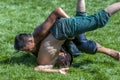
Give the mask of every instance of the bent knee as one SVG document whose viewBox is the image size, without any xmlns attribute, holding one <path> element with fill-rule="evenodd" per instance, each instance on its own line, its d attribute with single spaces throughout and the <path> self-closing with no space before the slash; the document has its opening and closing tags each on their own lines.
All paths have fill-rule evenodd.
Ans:
<svg viewBox="0 0 120 80">
<path fill-rule="evenodd" d="M 85 53 L 91 54 L 95 54 L 97 50 L 97 47 L 96 42 L 90 40 L 87 40 L 83 41 L 78 43 L 80 44 L 76 44 L 76 45 L 80 51 L 87 52 Z"/>
</svg>

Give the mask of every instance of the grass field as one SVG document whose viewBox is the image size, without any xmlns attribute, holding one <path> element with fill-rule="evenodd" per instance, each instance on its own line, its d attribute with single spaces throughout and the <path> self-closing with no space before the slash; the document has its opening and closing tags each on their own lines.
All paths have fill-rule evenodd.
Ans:
<svg viewBox="0 0 120 80">
<path fill-rule="evenodd" d="M 74 61 L 68 72 L 69 73 L 65 76 L 61 74 L 57 73 L 51 73 L 35 72 L 33 68 L 37 65 L 36 60 L 36 59 L 33 55 L 25 53 L 26 52 L 17 52 L 15 51 L 13 46 L 14 42 L 14 36 L 19 33 L 23 32 L 27 32 L 32 33 L 33 29 L 42 22 L 43 22 L 50 13 L 53 10 L 57 7 L 62 7 L 71 17 L 75 15 L 76 3 L 77 0 L 0 0 L 0 80 L 120 80 L 120 62 L 117 61 L 108 56 L 99 53 L 95 55 L 82 54 L 82 55 L 76 58 L 74 58 Z M 86 33 L 88 39 L 94 40 L 107 47 L 115 49 L 120 51 L 120 12 L 113 16 L 105 28 L 96 30 L 96 31 Z M 96 12 L 97 12 L 112 3 L 120 0 L 86 0 L 87 9 L 88 15 L 90 15 Z"/>
</svg>

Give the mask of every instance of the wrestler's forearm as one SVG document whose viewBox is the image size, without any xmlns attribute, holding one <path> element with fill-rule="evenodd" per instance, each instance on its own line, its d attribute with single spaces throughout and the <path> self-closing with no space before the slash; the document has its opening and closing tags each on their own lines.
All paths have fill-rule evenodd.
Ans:
<svg viewBox="0 0 120 80">
<path fill-rule="evenodd" d="M 51 73 L 49 72 L 55 72 L 60 73 L 65 75 L 66 73 L 69 69 L 70 68 L 63 68 L 59 69 L 47 68 L 43 68 L 39 69 L 41 68 L 37 69 L 35 67 L 35 71 L 39 71 Z"/>
<path fill-rule="evenodd" d="M 85 0 L 78 0 L 77 3 L 76 11 L 81 12 L 86 12 Z"/>
<path fill-rule="evenodd" d="M 54 67 L 51 65 L 40 65 L 36 67 L 35 66 L 35 71 L 39 71 L 48 72 L 59 72 L 59 69 L 51 69 Z"/>
<path fill-rule="evenodd" d="M 59 72 L 59 69 L 43 69 L 40 71 L 47 72 Z"/>
</svg>

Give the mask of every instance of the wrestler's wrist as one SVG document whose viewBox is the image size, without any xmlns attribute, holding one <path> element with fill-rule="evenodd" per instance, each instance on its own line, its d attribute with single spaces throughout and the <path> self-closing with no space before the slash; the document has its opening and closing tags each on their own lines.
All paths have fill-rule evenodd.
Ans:
<svg viewBox="0 0 120 80">
<path fill-rule="evenodd" d="M 58 70 L 59 72 L 60 73 L 65 75 L 67 73 L 65 72 L 60 69 Z"/>
</svg>

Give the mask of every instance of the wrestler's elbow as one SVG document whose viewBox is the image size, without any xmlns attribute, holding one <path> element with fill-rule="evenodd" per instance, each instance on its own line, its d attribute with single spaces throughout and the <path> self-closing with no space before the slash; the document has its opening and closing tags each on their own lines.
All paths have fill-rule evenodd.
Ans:
<svg viewBox="0 0 120 80">
<path fill-rule="evenodd" d="M 63 9 L 60 7 L 59 7 L 55 9 L 55 13 L 56 11 L 57 13 Z"/>
<path fill-rule="evenodd" d="M 63 8 L 60 7 L 56 8 L 54 12 L 55 12 L 56 15 L 60 15 L 58 14 L 61 13 L 62 9 Z"/>
</svg>

